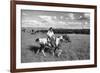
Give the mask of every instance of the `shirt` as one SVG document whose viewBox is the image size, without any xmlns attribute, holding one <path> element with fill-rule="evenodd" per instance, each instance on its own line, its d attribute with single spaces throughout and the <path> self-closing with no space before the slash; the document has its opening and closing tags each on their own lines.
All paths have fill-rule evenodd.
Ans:
<svg viewBox="0 0 100 73">
<path fill-rule="evenodd" d="M 52 31 L 48 31 L 47 34 L 50 38 L 51 37 L 54 35 L 54 32 Z"/>
</svg>

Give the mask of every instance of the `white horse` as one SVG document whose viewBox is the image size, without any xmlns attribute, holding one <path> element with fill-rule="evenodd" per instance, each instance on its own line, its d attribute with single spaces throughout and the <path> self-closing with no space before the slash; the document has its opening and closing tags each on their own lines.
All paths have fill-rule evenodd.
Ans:
<svg viewBox="0 0 100 73">
<path fill-rule="evenodd" d="M 69 43 L 67 42 L 71 43 L 71 41 L 68 35 L 64 35 L 65 36 L 61 36 L 63 35 L 56 37 L 56 41 L 55 42 L 56 46 L 54 52 L 55 54 L 57 50 L 58 54 L 56 55 L 60 56 L 62 52 L 62 49 L 58 47 L 60 47 L 62 42 Z"/>
<path fill-rule="evenodd" d="M 39 42 L 42 44 L 46 44 L 47 42 L 47 38 L 38 38 L 34 41 Z"/>
<path fill-rule="evenodd" d="M 56 45 L 54 52 L 55 55 L 56 51 L 59 53 L 56 55 L 60 56 L 62 52 L 62 49 L 59 49 L 60 45 L 61 45 L 61 41 L 65 41 L 64 40 L 63 36 L 60 36 L 56 37 L 55 43 Z"/>
<path fill-rule="evenodd" d="M 40 49 L 38 49 L 37 54 L 39 53 L 40 50 L 41 50 L 42 53 L 43 53 L 44 56 L 46 56 L 45 52 L 44 52 L 45 49 L 47 44 L 50 49 L 50 51 L 52 51 L 52 53 L 54 57 L 54 54 L 56 49 L 55 50 L 56 46 L 58 46 L 58 45 L 61 39 L 63 39 L 62 36 L 59 36 L 59 37 L 55 37 L 55 42 L 54 43 L 51 43 L 50 41 L 54 41 L 54 40 L 48 40 L 48 38 L 38 38 L 35 40 L 37 42 L 40 44 Z M 54 46 L 52 47 L 52 44 L 55 45 L 55 47 Z M 49 42 L 48 42 L 49 41 Z"/>
<path fill-rule="evenodd" d="M 45 51 L 44 53 L 45 47 L 46 45 L 50 46 L 50 42 L 49 44 L 47 38 L 37 38 L 35 41 L 39 43 L 40 45 L 41 50 L 44 56 L 46 56 Z M 40 49 L 38 49 L 37 54 L 39 53 Z"/>
<path fill-rule="evenodd" d="M 55 54 L 57 50 L 58 52 L 58 56 L 60 56 L 62 52 L 62 49 L 59 48 L 60 44 L 61 46 L 61 41 L 66 41 L 66 40 L 65 36 L 57 36 L 59 37 L 55 37 L 55 44 L 54 42 L 55 48 L 54 46 L 52 47 L 51 48 L 51 43 L 48 43 L 48 38 L 37 38 L 35 41 L 39 43 L 41 47 L 40 47 L 42 52 L 45 57 L 46 55 L 44 51 L 47 45 L 50 49 L 51 50 L 52 50 L 53 57 Z M 39 53 L 40 49 L 37 51 L 37 55 Z M 69 43 L 69 38 L 67 40 Z M 51 39 L 50 41 L 52 41 Z"/>
<path fill-rule="evenodd" d="M 60 36 L 56 37 L 56 43 L 55 41 L 57 47 L 62 39 L 63 40 L 64 40 L 63 36 Z"/>
</svg>

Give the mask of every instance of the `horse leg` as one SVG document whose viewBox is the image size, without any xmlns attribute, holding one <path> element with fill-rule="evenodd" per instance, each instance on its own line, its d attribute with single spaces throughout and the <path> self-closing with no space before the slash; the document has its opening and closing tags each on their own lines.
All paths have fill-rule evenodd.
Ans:
<svg viewBox="0 0 100 73">
<path fill-rule="evenodd" d="M 53 54 L 53 57 L 55 55 L 54 50 L 52 54 Z"/>
<path fill-rule="evenodd" d="M 46 53 L 45 55 L 44 50 L 42 50 L 43 55 L 46 56 Z"/>
<path fill-rule="evenodd" d="M 36 53 L 37 55 L 40 51 L 40 50 L 39 48 Z"/>
<path fill-rule="evenodd" d="M 52 47 L 52 55 L 55 56 L 55 47 Z"/>
<path fill-rule="evenodd" d="M 44 51 L 45 47 L 43 50 L 42 48 L 42 52 L 45 57 L 46 55 Z"/>
<path fill-rule="evenodd" d="M 62 51 L 63 50 L 59 50 L 58 57 L 61 55 Z"/>
</svg>

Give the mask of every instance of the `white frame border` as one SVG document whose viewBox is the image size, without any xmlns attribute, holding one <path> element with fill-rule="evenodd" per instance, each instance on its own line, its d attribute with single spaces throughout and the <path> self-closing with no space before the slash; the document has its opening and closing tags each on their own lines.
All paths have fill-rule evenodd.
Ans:
<svg viewBox="0 0 100 73">
<path fill-rule="evenodd" d="M 48 67 L 63 66 L 70 66 L 79 65 L 83 65 L 94 64 L 94 39 L 93 41 L 94 37 L 94 16 L 93 18 L 94 14 L 94 9 L 89 9 L 81 8 L 77 8 L 63 7 L 59 7 L 45 6 L 30 5 L 18 5 L 17 3 L 16 8 L 16 67 L 17 69 L 28 68 L 33 68 Z M 91 29 L 90 34 L 90 43 L 91 41 L 90 46 L 91 49 L 90 50 L 90 60 L 86 60 L 74 61 L 65 61 L 55 62 L 51 62 L 47 63 L 49 62 L 45 62 L 37 63 L 38 62 L 30 63 L 21 63 L 21 36 L 20 38 L 21 34 L 21 9 L 34 10 L 38 10 L 53 11 L 68 11 L 72 12 L 70 11 L 75 12 L 90 12 L 90 31 Z"/>
</svg>

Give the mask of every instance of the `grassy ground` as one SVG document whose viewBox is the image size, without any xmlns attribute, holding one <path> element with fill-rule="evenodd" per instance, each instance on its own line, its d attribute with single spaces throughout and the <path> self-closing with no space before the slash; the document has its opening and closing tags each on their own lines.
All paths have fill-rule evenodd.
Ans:
<svg viewBox="0 0 100 73">
<path fill-rule="evenodd" d="M 85 60 L 90 58 L 90 42 L 89 35 L 77 34 L 68 34 L 72 42 L 70 43 L 72 44 L 66 43 L 63 42 L 61 48 L 63 51 L 61 55 L 59 56 L 61 57 L 51 56 L 53 55 L 47 52 L 46 53 L 47 56 L 43 56 L 43 55 L 42 53 L 36 54 L 37 48 L 38 50 L 40 45 L 39 44 L 35 42 L 35 39 L 39 37 L 46 37 L 46 35 L 42 33 L 31 34 L 28 32 L 22 32 L 22 36 L 21 40 L 22 38 L 21 47 L 21 61 L 22 63 L 37 62 L 56 61 L 61 61 L 76 60 Z M 60 35 L 64 35 L 62 34 L 56 34 L 56 36 Z"/>
</svg>

